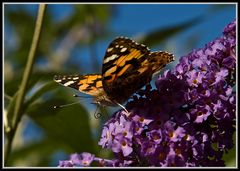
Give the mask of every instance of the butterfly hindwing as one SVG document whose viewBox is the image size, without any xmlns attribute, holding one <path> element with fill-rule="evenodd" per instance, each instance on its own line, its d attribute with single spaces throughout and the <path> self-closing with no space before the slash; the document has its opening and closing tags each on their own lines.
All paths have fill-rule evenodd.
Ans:
<svg viewBox="0 0 240 171">
<path fill-rule="evenodd" d="M 62 76 L 58 75 L 54 77 L 54 80 L 59 83 L 63 85 L 63 86 L 70 87 L 74 89 L 78 90 L 83 93 L 93 96 L 97 96 L 103 91 L 102 80 L 102 76 L 99 74 L 90 74 L 88 75 L 76 75 Z"/>
</svg>

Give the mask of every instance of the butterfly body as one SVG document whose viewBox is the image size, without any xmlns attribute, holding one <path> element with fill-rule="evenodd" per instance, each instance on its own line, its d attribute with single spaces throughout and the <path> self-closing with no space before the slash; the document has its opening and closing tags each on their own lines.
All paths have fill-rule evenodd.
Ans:
<svg viewBox="0 0 240 171">
<path fill-rule="evenodd" d="M 159 52 L 151 52 L 144 44 L 139 44 L 128 38 L 120 37 L 112 41 L 106 51 L 103 61 L 102 74 L 77 75 L 73 76 L 55 76 L 54 80 L 62 85 L 76 89 L 86 94 L 93 96 L 93 102 L 101 105 L 108 106 L 114 106 L 120 104 L 124 102 L 134 93 L 145 85 L 150 82 L 154 73 L 162 69 L 165 65 L 174 60 L 173 55 L 167 52 L 157 51 Z"/>
</svg>

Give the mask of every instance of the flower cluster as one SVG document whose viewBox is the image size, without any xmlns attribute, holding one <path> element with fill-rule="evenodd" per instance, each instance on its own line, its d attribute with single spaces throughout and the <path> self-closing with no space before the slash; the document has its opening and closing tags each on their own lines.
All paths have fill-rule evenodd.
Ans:
<svg viewBox="0 0 240 171">
<path fill-rule="evenodd" d="M 235 52 L 236 44 L 236 22 L 234 21 L 227 26 L 224 31 L 222 36 L 209 43 L 203 49 L 194 50 L 186 56 L 181 57 L 180 61 L 172 71 L 167 71 L 157 79 L 156 84 L 157 89 L 152 89 L 151 85 L 147 85 L 145 90 L 139 91 L 127 105 L 127 110 L 131 111 L 129 116 L 124 110 L 115 113 L 111 119 L 104 125 L 101 138 L 99 142 L 102 148 L 111 149 L 115 156 L 115 160 L 109 160 L 98 158 L 89 153 L 75 154 L 67 161 L 61 161 L 59 166 L 89 166 L 93 161 L 97 161 L 100 166 L 155 166 L 164 167 L 175 166 L 188 167 L 211 166 L 224 166 L 225 164 L 222 158 L 224 152 L 228 152 L 234 146 L 233 139 L 233 135 L 235 131 L 236 107 L 236 95 L 234 90 L 235 82 L 236 58 Z"/>
</svg>

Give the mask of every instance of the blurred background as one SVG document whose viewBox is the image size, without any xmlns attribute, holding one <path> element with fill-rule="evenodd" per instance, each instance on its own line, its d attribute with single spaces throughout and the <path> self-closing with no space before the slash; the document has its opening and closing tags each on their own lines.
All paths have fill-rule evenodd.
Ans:
<svg viewBox="0 0 240 171">
<path fill-rule="evenodd" d="M 72 95 L 81 93 L 53 82 L 53 75 L 58 74 L 78 74 L 101 73 L 102 60 L 109 43 L 117 36 L 126 36 L 146 45 L 153 51 L 159 50 L 168 51 L 175 55 L 176 61 L 170 64 L 166 69 L 170 69 L 177 64 L 180 57 L 187 54 L 192 50 L 203 47 L 210 41 L 222 35 L 223 28 L 236 18 L 236 4 L 230 4 L 49 4 L 46 10 L 41 37 L 36 59 L 24 103 L 24 115 L 14 138 L 13 149 L 9 159 L 10 166 L 24 167 L 35 166 L 57 166 L 59 160 L 65 160 L 69 158 L 69 154 L 74 153 L 89 152 L 104 158 L 111 158 L 112 154 L 100 148 L 97 144 L 100 138 L 102 125 L 118 108 L 107 108 L 107 111 L 100 111 L 104 115 L 99 119 L 95 119 L 93 115 L 96 109 L 89 98 L 77 98 Z M 12 119 L 5 114 L 11 109 L 11 104 L 20 85 L 32 39 L 38 7 L 38 4 L 4 4 L 4 111 L 4 119 Z M 235 166 L 234 149 L 225 158 L 228 166 Z M 55 110 L 52 106 L 68 104 L 76 101 L 80 103 Z"/>
</svg>

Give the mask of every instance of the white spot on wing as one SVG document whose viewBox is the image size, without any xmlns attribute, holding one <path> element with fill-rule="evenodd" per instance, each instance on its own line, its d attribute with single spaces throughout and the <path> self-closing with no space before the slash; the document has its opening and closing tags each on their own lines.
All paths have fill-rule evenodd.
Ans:
<svg viewBox="0 0 240 171">
<path fill-rule="evenodd" d="M 60 82 L 62 82 L 62 80 L 54 80 L 59 83 Z"/>
<path fill-rule="evenodd" d="M 65 83 L 64 86 L 68 86 L 76 82 L 72 81 L 69 81 Z"/>
<path fill-rule="evenodd" d="M 78 77 L 75 77 L 71 79 L 75 80 L 78 80 L 80 78 Z"/>
<path fill-rule="evenodd" d="M 125 48 L 123 48 L 122 47 L 121 52 L 125 52 L 127 50 L 126 46 Z"/>
<path fill-rule="evenodd" d="M 106 58 L 103 62 L 104 63 L 106 63 L 117 58 L 119 56 L 115 54 L 114 54 L 111 56 Z"/>
<path fill-rule="evenodd" d="M 114 49 L 112 48 L 108 48 L 107 51 L 108 52 L 112 51 Z"/>
</svg>

